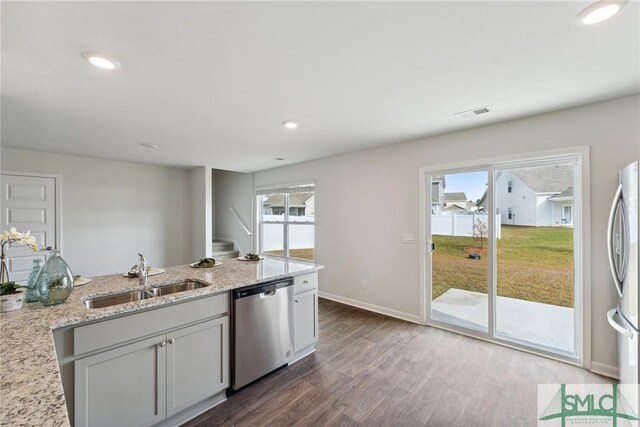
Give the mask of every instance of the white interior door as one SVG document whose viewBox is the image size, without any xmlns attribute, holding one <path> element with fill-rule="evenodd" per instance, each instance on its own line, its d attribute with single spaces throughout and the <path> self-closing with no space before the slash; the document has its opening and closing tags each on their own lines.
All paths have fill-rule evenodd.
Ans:
<svg viewBox="0 0 640 427">
<path fill-rule="evenodd" d="M 15 226 L 18 231 L 23 232 L 30 230 L 40 248 L 57 247 L 58 240 L 56 222 L 56 178 L 52 177 L 29 176 L 7 173 L 2 173 L 1 177 L 2 199 L 2 205 L 0 217 L 3 231 Z M 32 260 L 38 258 L 46 260 L 48 254 L 45 250 L 36 253 L 24 245 L 11 245 L 7 251 L 8 259 L 7 264 L 10 280 L 24 284 L 27 280 L 32 267 Z"/>
</svg>

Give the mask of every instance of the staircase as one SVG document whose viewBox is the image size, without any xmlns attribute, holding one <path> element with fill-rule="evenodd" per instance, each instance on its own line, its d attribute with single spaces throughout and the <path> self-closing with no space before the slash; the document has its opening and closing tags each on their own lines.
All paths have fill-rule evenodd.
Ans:
<svg viewBox="0 0 640 427">
<path fill-rule="evenodd" d="M 215 260 L 234 259 L 239 256 L 239 251 L 234 250 L 234 242 L 229 242 L 217 240 L 212 241 L 212 258 L 217 259 Z"/>
</svg>

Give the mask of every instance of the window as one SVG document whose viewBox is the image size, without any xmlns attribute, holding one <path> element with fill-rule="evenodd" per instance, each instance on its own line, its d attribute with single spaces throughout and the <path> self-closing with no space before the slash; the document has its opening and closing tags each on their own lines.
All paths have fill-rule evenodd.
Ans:
<svg viewBox="0 0 640 427">
<path fill-rule="evenodd" d="M 512 181 L 508 181 L 507 184 L 507 192 L 510 193 L 512 192 Z"/>
<path fill-rule="evenodd" d="M 562 224 L 565 225 L 571 225 L 572 223 L 572 206 L 570 205 L 565 205 L 563 206 L 562 217 Z"/>
<path fill-rule="evenodd" d="M 509 220 L 513 219 L 513 212 L 511 207 L 509 207 L 508 210 L 508 218 Z"/>
<path fill-rule="evenodd" d="M 257 191 L 257 205 L 259 206 L 258 225 L 259 234 L 258 239 L 259 252 L 267 255 L 286 258 L 295 258 L 314 261 L 315 235 L 315 189 L 313 184 L 291 187 L 261 189 Z"/>
</svg>

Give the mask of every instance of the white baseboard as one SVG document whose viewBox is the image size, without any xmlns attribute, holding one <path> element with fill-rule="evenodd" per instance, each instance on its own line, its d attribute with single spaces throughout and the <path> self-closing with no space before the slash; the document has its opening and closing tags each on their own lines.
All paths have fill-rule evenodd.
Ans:
<svg viewBox="0 0 640 427">
<path fill-rule="evenodd" d="M 619 378 L 619 368 L 615 366 L 605 364 L 593 361 L 592 360 L 591 367 L 591 372 L 605 376 L 611 378 L 618 380 Z"/>
<path fill-rule="evenodd" d="M 318 294 L 319 297 L 366 310 L 414 323 L 422 324 L 420 317 L 418 316 L 387 308 L 367 303 L 352 299 L 329 293 L 320 291 Z"/>
</svg>

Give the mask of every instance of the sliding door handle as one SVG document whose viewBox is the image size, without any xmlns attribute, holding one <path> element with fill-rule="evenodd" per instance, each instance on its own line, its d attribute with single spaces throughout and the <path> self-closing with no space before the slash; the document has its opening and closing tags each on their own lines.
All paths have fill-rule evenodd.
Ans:
<svg viewBox="0 0 640 427">
<path fill-rule="evenodd" d="M 431 241 L 427 241 L 426 248 L 426 253 L 429 254 L 435 251 L 436 249 L 436 245 L 435 243 Z"/>
</svg>

